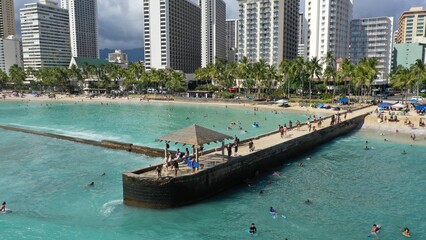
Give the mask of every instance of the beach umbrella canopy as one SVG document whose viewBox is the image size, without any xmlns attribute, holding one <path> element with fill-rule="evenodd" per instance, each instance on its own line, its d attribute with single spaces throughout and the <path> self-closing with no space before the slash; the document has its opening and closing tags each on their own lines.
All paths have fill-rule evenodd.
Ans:
<svg viewBox="0 0 426 240">
<path fill-rule="evenodd" d="M 416 107 L 415 105 L 415 110 L 425 111 L 426 109 L 426 105 L 417 105 Z"/>
<path fill-rule="evenodd" d="M 349 98 L 345 97 L 346 98 L 343 98 L 339 100 L 338 99 L 338 103 L 345 103 L 349 101 Z"/>
<path fill-rule="evenodd" d="M 155 141 L 160 141 L 173 142 L 198 146 L 209 143 L 213 142 L 220 141 L 227 139 L 234 139 L 231 136 L 205 128 L 195 124 L 187 127 L 176 131 L 169 134 L 159 138 Z"/>
<path fill-rule="evenodd" d="M 404 108 L 405 106 L 403 104 L 399 103 L 392 105 L 392 108 Z"/>
<path fill-rule="evenodd" d="M 380 107 L 390 107 L 393 105 L 390 103 L 384 102 L 377 105 Z"/>
<path fill-rule="evenodd" d="M 416 103 L 419 101 L 415 99 L 411 99 L 407 101 L 410 103 Z"/>
</svg>

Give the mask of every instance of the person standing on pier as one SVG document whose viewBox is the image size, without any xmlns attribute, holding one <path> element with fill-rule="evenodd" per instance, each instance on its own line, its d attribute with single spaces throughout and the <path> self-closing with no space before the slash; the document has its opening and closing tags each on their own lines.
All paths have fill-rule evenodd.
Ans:
<svg viewBox="0 0 426 240">
<path fill-rule="evenodd" d="M 230 143 L 228 143 L 227 147 L 228 161 L 231 157 L 232 153 L 232 148 Z"/>
<path fill-rule="evenodd" d="M 157 166 L 156 169 L 158 178 L 159 177 L 160 178 L 161 177 L 162 167 L 161 166 Z"/>
<path fill-rule="evenodd" d="M 173 164 L 175 172 L 175 178 L 177 175 L 178 170 L 179 172 L 179 165 L 178 161 L 174 161 Z"/>
<path fill-rule="evenodd" d="M 280 135 L 282 139 L 284 135 L 283 126 L 279 125 L 279 129 L 278 130 L 280 134 Z"/>
<path fill-rule="evenodd" d="M 252 139 L 251 139 L 248 145 L 249 147 L 249 152 L 251 152 L 255 150 L 255 147 Z"/>
<path fill-rule="evenodd" d="M 234 146 L 234 156 L 238 156 L 237 155 L 239 144 L 239 139 L 236 135 L 235 137 Z"/>
</svg>

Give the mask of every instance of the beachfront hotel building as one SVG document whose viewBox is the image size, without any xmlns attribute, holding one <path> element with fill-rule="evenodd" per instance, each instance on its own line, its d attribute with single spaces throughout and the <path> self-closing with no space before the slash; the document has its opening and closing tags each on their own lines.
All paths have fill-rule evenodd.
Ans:
<svg viewBox="0 0 426 240">
<path fill-rule="evenodd" d="M 226 21 L 226 51 L 227 61 L 230 62 L 237 62 L 238 60 L 238 20 L 236 19 L 229 19 L 227 20 Z"/>
<path fill-rule="evenodd" d="M 0 69 L 4 72 L 9 73 L 9 71 L 10 67 L 16 64 L 20 67 L 23 67 L 22 50 L 22 48 L 21 39 L 15 36 L 11 35 L 8 36 L 8 37 L 4 39 L 0 39 Z"/>
<path fill-rule="evenodd" d="M 304 58 L 305 54 L 304 53 L 304 27 L 307 25 L 303 22 L 305 22 L 304 14 L 303 13 L 299 13 L 298 26 L 298 57 L 300 57 Z"/>
<path fill-rule="evenodd" d="M 238 0 L 239 6 L 239 32 L 238 43 L 239 59 L 245 56 L 252 62 L 256 62 L 262 59 L 271 65 L 277 65 L 281 63 L 283 59 L 294 59 L 297 55 L 298 42 L 297 40 L 298 32 L 299 0 Z"/>
<path fill-rule="evenodd" d="M 426 44 L 426 10 L 422 7 L 414 7 L 407 11 L 404 11 L 400 17 L 398 23 L 398 29 L 397 42 L 398 44 L 403 43 L 419 43 Z"/>
<path fill-rule="evenodd" d="M 327 52 L 331 52 L 335 59 L 349 57 L 350 29 L 350 23 L 352 19 L 353 4 L 353 0 L 305 0 L 305 16 L 307 27 L 306 25 L 304 34 L 305 42 L 305 59 L 311 59 L 314 57 L 321 58 L 325 56 Z"/>
<path fill-rule="evenodd" d="M 10 35 L 15 35 L 16 33 L 15 20 L 14 9 L 14 5 L 13 0 L 0 0 L 0 38 L 5 38 L 9 36 Z"/>
<path fill-rule="evenodd" d="M 350 56 L 350 60 L 354 63 L 359 63 L 362 58 L 376 58 L 380 64 L 377 66 L 378 74 L 378 78 L 387 79 L 389 74 L 390 74 L 392 61 L 393 41 L 393 17 L 375 17 L 371 18 L 355 19 L 351 21 Z"/>
<path fill-rule="evenodd" d="M 215 63 L 217 58 L 224 61 L 226 60 L 226 3 L 222 0 L 199 0 L 199 5 L 201 9 L 201 49 L 202 67 L 205 67 L 209 64 Z"/>
<path fill-rule="evenodd" d="M 70 37 L 72 56 L 75 57 L 99 58 L 98 37 L 98 23 L 97 0 L 61 0 L 61 7 L 69 10 L 69 15 Z"/>
<path fill-rule="evenodd" d="M 147 70 L 155 68 L 160 69 L 170 68 L 176 70 L 180 70 L 185 73 L 194 73 L 197 68 L 201 67 L 201 10 L 199 6 L 187 0 L 143 0 L 144 14 L 144 43 L 145 65 Z"/>
<path fill-rule="evenodd" d="M 32 68 L 36 70 L 42 67 L 56 67 L 61 66 L 65 67 L 69 66 L 71 55 L 68 10 L 60 8 L 55 0 L 41 0 L 37 3 L 31 3 L 25 4 L 23 8 L 20 9 L 21 27 L 23 54 L 24 69 Z"/>
</svg>

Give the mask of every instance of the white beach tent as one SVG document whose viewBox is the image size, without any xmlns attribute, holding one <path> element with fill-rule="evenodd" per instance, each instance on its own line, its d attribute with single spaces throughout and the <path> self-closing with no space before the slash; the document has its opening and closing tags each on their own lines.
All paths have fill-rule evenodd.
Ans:
<svg viewBox="0 0 426 240">
<path fill-rule="evenodd" d="M 398 109 L 405 108 L 405 106 L 403 104 L 399 103 L 392 105 L 392 108 Z"/>
<path fill-rule="evenodd" d="M 278 100 L 274 103 L 277 104 L 287 104 L 288 102 L 288 100 L 282 99 Z"/>
</svg>

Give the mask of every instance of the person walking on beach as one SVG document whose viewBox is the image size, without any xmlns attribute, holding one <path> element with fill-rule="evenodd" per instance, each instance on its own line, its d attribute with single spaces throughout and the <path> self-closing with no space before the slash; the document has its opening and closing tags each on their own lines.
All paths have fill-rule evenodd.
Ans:
<svg viewBox="0 0 426 240">
<path fill-rule="evenodd" d="M 239 140 L 237 137 L 234 143 L 234 156 L 237 156 L 238 148 L 238 142 L 240 142 L 236 140 Z"/>
</svg>

